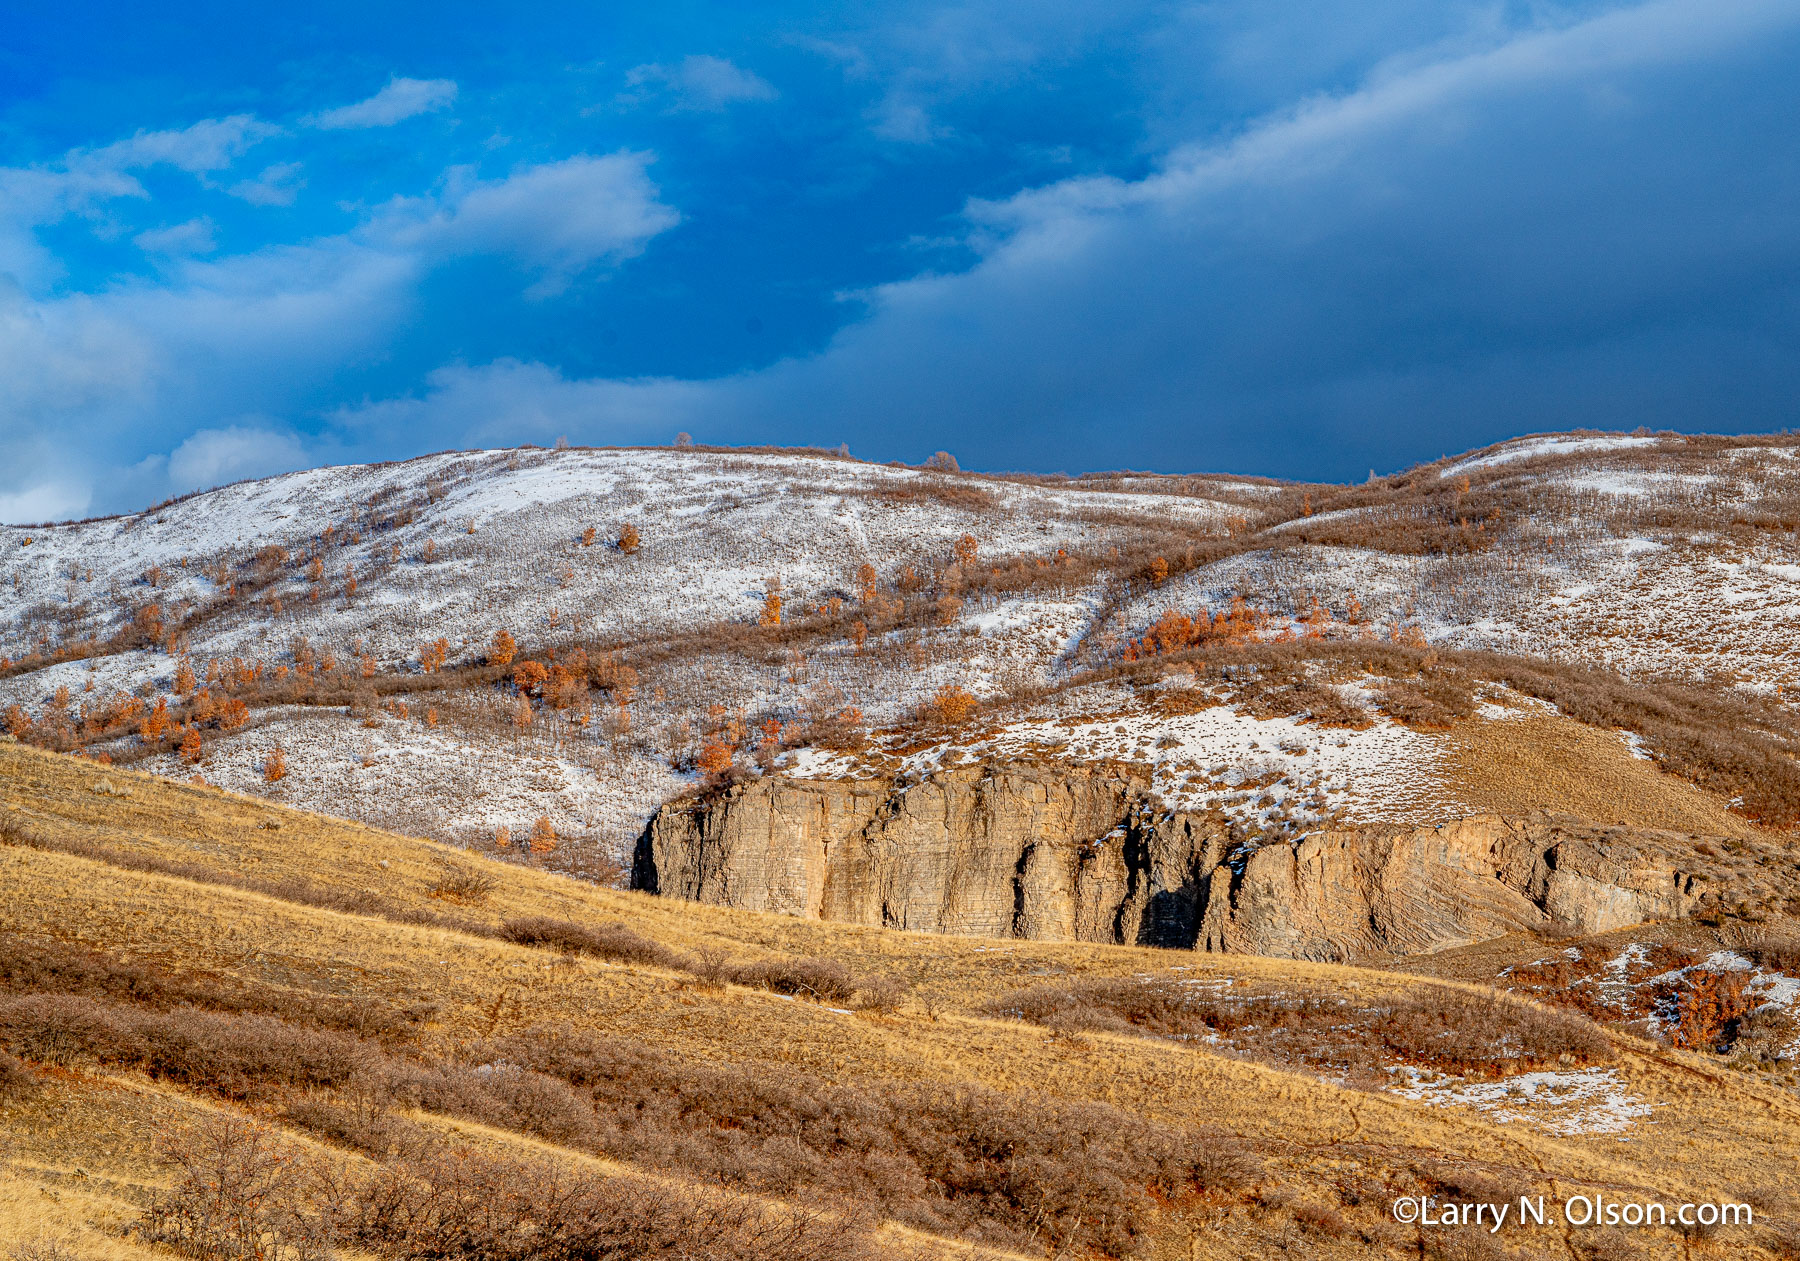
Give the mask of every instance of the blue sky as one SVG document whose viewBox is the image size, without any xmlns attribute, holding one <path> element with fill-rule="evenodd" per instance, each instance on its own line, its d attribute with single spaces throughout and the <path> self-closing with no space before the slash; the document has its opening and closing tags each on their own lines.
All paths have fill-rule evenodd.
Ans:
<svg viewBox="0 0 1800 1261">
<path fill-rule="evenodd" d="M 1520 433 L 1576 426 L 1744 431 L 1794 426 L 1800 361 L 1800 6 L 1764 0 L 1599 3 L 1331 0 L 1120 3 L 543 6 L 61 4 L 13 15 L 0 52 L 0 520 L 29 521 L 135 508 L 196 487 L 302 466 L 518 442 L 665 443 L 680 429 L 712 442 L 844 443 L 867 458 L 917 460 L 942 447 L 973 468 L 1227 470 L 1346 480 Z"/>
</svg>

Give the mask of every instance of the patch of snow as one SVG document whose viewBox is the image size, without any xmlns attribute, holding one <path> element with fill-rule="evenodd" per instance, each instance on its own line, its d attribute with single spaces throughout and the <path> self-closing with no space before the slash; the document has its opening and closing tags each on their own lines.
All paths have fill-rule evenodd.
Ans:
<svg viewBox="0 0 1800 1261">
<path fill-rule="evenodd" d="M 1387 1089 L 1403 1098 L 1430 1105 L 1469 1107 L 1499 1122 L 1522 1122 L 1556 1136 L 1616 1135 L 1623 1137 L 1662 1105 L 1648 1103 L 1630 1089 L 1613 1068 L 1528 1072 L 1494 1081 L 1472 1081 L 1452 1076 L 1430 1076 L 1408 1065 L 1393 1069 L 1399 1081 Z"/>
</svg>

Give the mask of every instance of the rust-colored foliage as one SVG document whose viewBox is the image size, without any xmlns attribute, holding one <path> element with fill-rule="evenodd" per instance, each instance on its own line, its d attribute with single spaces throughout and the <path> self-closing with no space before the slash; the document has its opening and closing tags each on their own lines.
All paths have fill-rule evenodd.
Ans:
<svg viewBox="0 0 1800 1261">
<path fill-rule="evenodd" d="M 961 614 L 963 607 L 963 600 L 953 595 L 944 595 L 936 603 L 935 609 L 938 623 L 942 626 L 951 626 L 957 621 Z"/>
<path fill-rule="evenodd" d="M 953 552 L 956 563 L 966 568 L 972 567 L 976 562 L 979 550 L 979 542 L 973 535 L 965 534 L 958 539 L 954 545 Z"/>
<path fill-rule="evenodd" d="M 543 664 L 532 660 L 521 661 L 514 669 L 513 680 L 516 689 L 522 694 L 531 692 L 545 683 L 550 678 L 550 672 Z"/>
<path fill-rule="evenodd" d="M 1687 987 L 1677 998 L 1677 1020 L 1671 1036 L 1676 1046 L 1692 1050 L 1713 1051 L 1729 1041 L 1738 1023 L 1756 1005 L 1745 994 L 1748 977 L 1746 973 L 1697 970 L 1690 974 Z"/>
<path fill-rule="evenodd" d="M 144 719 L 140 727 L 140 734 L 147 744 L 154 745 L 160 742 L 170 723 L 166 698 L 159 697 L 153 710 Z"/>
<path fill-rule="evenodd" d="M 709 776 L 721 776 L 731 768 L 734 756 L 734 749 L 722 740 L 714 739 L 704 745 L 696 761 L 697 768 L 703 773 Z"/>
<path fill-rule="evenodd" d="M 628 523 L 622 527 L 618 540 L 618 547 L 621 552 L 628 555 L 635 554 L 640 548 L 640 534 L 634 524 Z"/>
<path fill-rule="evenodd" d="M 1150 580 L 1155 585 L 1160 585 L 1166 581 L 1169 575 L 1169 565 L 1167 559 L 1161 556 L 1156 556 L 1150 563 Z"/>
<path fill-rule="evenodd" d="M 859 655 L 868 636 L 868 626 L 863 620 L 857 620 L 852 623 L 850 630 L 850 639 Z"/>
<path fill-rule="evenodd" d="M 960 724 L 972 716 L 979 706 L 979 702 L 975 696 L 959 685 L 948 684 L 941 687 L 926 707 L 930 717 L 937 722 L 947 725 Z"/>
<path fill-rule="evenodd" d="M 22 740 L 32 729 L 32 719 L 19 705 L 14 704 L 5 709 L 4 720 L 7 733 Z"/>
<path fill-rule="evenodd" d="M 528 839 L 530 852 L 537 855 L 549 854 L 557 850 L 558 838 L 551 821 L 548 816 L 540 816 L 536 821 Z"/>
<path fill-rule="evenodd" d="M 489 663 L 496 666 L 503 667 L 511 664 L 515 658 L 517 650 L 515 640 L 506 630 L 502 629 L 495 633 L 488 656 Z"/>
<path fill-rule="evenodd" d="M 1305 637 L 1311 639 L 1323 638 L 1323 633 L 1330 620 L 1330 615 L 1316 596 L 1311 597 L 1309 609 L 1303 620 L 1306 627 Z"/>
<path fill-rule="evenodd" d="M 783 601 L 778 590 L 771 589 L 765 595 L 762 609 L 759 615 L 759 625 L 766 628 L 773 628 L 781 625 Z"/>
<path fill-rule="evenodd" d="M 202 760 L 203 752 L 201 737 L 198 729 L 190 725 L 184 728 L 184 734 L 179 747 L 180 756 L 190 764 L 196 764 Z"/>
<path fill-rule="evenodd" d="M 433 673 L 441 669 L 446 662 L 449 646 L 447 639 L 440 638 L 422 647 L 419 654 L 422 669 L 427 673 Z"/>
<path fill-rule="evenodd" d="M 865 604 L 873 600 L 876 594 L 878 581 L 878 573 L 872 564 L 865 562 L 856 571 L 859 600 Z"/>
<path fill-rule="evenodd" d="M 597 539 L 597 532 L 596 527 L 590 525 L 584 529 L 581 538 L 581 545 L 584 547 L 591 547 Z"/>
<path fill-rule="evenodd" d="M 1266 628 L 1268 617 L 1266 611 L 1249 606 L 1241 597 L 1235 597 L 1227 610 L 1213 615 L 1202 609 L 1191 617 L 1169 608 L 1138 640 L 1128 640 L 1122 652 L 1122 660 L 1131 661 L 1213 644 L 1239 644 L 1258 641 Z"/>
<path fill-rule="evenodd" d="M 510 829 L 502 824 L 496 830 L 493 840 L 495 848 L 503 851 L 509 849 L 512 843 Z"/>
<path fill-rule="evenodd" d="M 265 757 L 263 768 L 263 775 L 266 782 L 275 783 L 286 777 L 288 770 L 285 754 L 280 746 L 276 746 Z"/>
</svg>

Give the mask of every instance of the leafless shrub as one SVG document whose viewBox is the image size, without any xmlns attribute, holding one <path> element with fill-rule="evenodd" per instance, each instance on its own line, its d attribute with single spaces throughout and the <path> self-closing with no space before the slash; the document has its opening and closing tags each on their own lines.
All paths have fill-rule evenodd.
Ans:
<svg viewBox="0 0 1800 1261">
<path fill-rule="evenodd" d="M 798 1208 L 768 1207 L 735 1197 L 689 1190 L 640 1178 L 584 1176 L 547 1162 L 510 1161 L 457 1151 L 429 1153 L 380 1168 L 359 1191 L 345 1230 L 347 1241 L 380 1255 L 407 1261 L 621 1261 L 661 1258 L 685 1261 L 749 1261 L 775 1257 L 805 1257 L 831 1261 L 862 1261 L 878 1255 L 866 1226 Z"/>
<path fill-rule="evenodd" d="M 481 905 L 488 900 L 496 886 L 494 876 L 473 867 L 440 859 L 438 877 L 428 889 L 429 896 L 458 905 Z"/>
<path fill-rule="evenodd" d="M 184 1007 L 164 1014 L 67 995 L 41 994 L 0 1000 L 0 1046 L 23 1058 L 62 1066 L 86 1060 L 129 1067 L 232 1098 L 250 1098 L 272 1087 L 330 1087 L 348 1080 L 368 1058 L 360 1041 L 345 1034 L 295 1026 L 266 1016 L 217 1014 Z"/>
<path fill-rule="evenodd" d="M 905 997 L 906 989 L 898 980 L 890 977 L 874 977 L 860 980 L 852 1004 L 859 1010 L 885 1014 L 896 1010 Z"/>
<path fill-rule="evenodd" d="M 1739 952 L 1762 968 L 1800 976 L 1800 938 L 1785 936 L 1760 936 L 1751 939 L 1739 948 Z"/>
<path fill-rule="evenodd" d="M 1105 979 L 1036 987 L 994 1000 L 986 1010 L 1054 1028 L 1140 1033 L 1181 1039 L 1212 1038 L 1255 1058 L 1327 1071 L 1370 1074 L 1395 1061 L 1457 1072 L 1510 1074 L 1556 1063 L 1609 1061 L 1614 1055 L 1602 1031 L 1573 1012 L 1549 1011 L 1499 995 L 1482 995 L 1440 986 L 1426 986 L 1407 996 L 1360 1004 L 1343 996 L 1285 992 L 1217 993 L 1172 981 Z"/>
<path fill-rule="evenodd" d="M 809 997 L 825 1003 L 847 1003 L 862 986 L 842 965 L 832 960 L 802 957 L 770 959 L 735 966 L 729 971 L 728 979 L 739 984 L 785 994 Z"/>
<path fill-rule="evenodd" d="M 9 1261 L 80 1261 L 79 1256 L 62 1240 L 45 1237 L 28 1242 L 17 1243 L 8 1248 L 6 1255 Z"/>
<path fill-rule="evenodd" d="M 185 1004 L 222 1012 L 274 1015 L 293 1022 L 390 1040 L 411 1038 L 418 1022 L 433 1013 L 425 1007 L 398 1009 L 364 999 L 307 992 L 289 987 L 269 987 L 238 979 L 227 980 L 208 976 L 187 977 L 120 960 L 104 951 L 80 948 L 53 941 L 0 932 L 0 986 L 14 992 L 82 995 L 153 1006 L 164 1010 Z"/>
<path fill-rule="evenodd" d="M 1241 1186 L 1255 1164 L 1230 1138 L 1152 1124 L 1103 1105 L 1040 1101 L 994 1091 L 867 1082 L 839 1087 L 781 1066 L 673 1063 L 665 1052 L 642 1044 L 594 1037 L 574 1030 L 537 1028 L 469 1048 L 469 1055 L 488 1066 L 478 1073 L 439 1072 L 419 1087 L 425 1107 L 475 1115 L 491 1124 L 522 1125 L 509 1099 L 528 1096 L 556 1130 L 595 1150 L 751 1190 L 784 1196 L 824 1186 L 916 1228 L 1010 1246 L 1050 1246 L 1124 1256 L 1136 1246 L 1149 1205 L 1143 1192 L 1167 1196 L 1201 1187 L 1224 1191 Z M 586 1121 L 565 1096 L 548 1091 L 532 1075 L 559 1078 L 585 1095 Z"/>
<path fill-rule="evenodd" d="M 510 919 L 500 928 L 503 939 L 522 945 L 543 947 L 615 961 L 662 967 L 679 967 L 683 961 L 677 953 L 616 922 L 588 925 L 541 916 Z"/>
<path fill-rule="evenodd" d="M 35 1089 L 35 1079 L 19 1060 L 10 1054 L 0 1052 L 0 1101 L 25 1097 Z"/>
<path fill-rule="evenodd" d="M 158 1195 L 135 1228 L 142 1237 L 200 1261 L 323 1261 L 331 1255 L 335 1222 L 313 1193 L 317 1177 L 312 1163 L 283 1148 L 273 1131 L 261 1125 L 223 1116 L 173 1136 L 162 1145 L 161 1155 L 177 1174 L 174 1187 Z"/>
<path fill-rule="evenodd" d="M 1458 719 L 1468 717 L 1474 710 L 1474 688 L 1467 678 L 1439 673 L 1428 673 L 1416 679 L 1390 681 L 1377 690 L 1376 696 L 1379 707 L 1392 718 L 1409 726 L 1431 729 L 1447 729 Z"/>
</svg>

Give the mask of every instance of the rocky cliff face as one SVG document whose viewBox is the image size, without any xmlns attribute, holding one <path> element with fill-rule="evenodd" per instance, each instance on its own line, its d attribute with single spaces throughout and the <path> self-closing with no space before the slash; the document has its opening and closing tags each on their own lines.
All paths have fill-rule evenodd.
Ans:
<svg viewBox="0 0 1800 1261">
<path fill-rule="evenodd" d="M 1589 932 L 1687 914 L 1699 892 L 1675 859 L 1685 838 L 1621 829 L 1596 829 L 1568 819 L 1476 817 L 1416 831 L 1377 828 L 1317 833 L 1296 843 L 1261 843 L 1234 832 L 1219 816 L 1158 813 L 1130 772 L 1061 765 L 956 768 L 915 783 L 757 779 L 662 809 L 637 844 L 634 885 L 663 895 L 844 922 L 973 935 L 1114 942 L 1334 960 L 1379 952 L 1420 954 L 1559 920 Z"/>
</svg>

